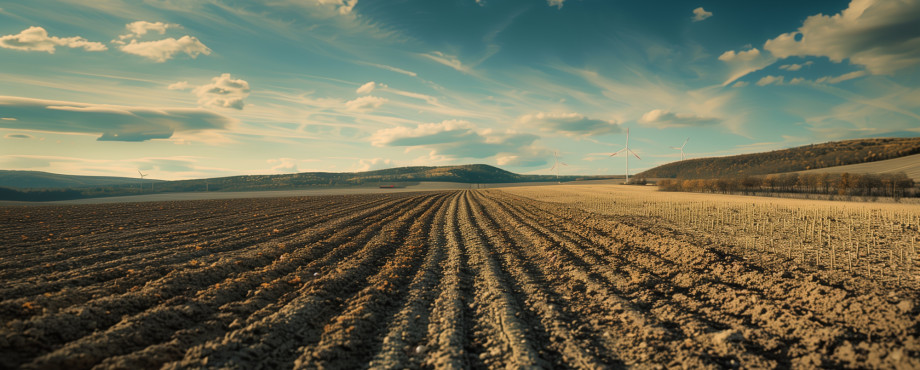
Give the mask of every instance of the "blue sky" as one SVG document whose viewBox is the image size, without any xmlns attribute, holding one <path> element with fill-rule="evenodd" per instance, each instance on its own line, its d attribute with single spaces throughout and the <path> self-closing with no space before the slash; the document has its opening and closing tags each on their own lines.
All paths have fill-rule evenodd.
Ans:
<svg viewBox="0 0 920 370">
<path fill-rule="evenodd" d="M 681 159 L 680 152 L 671 148 L 691 138 L 683 150 L 688 158 L 747 153 L 847 138 L 920 135 L 920 0 L 624 2 L 593 0 L 278 0 L 258 2 L 237 0 L 0 1 L 0 169 L 34 170 L 83 175 L 133 176 L 139 168 L 152 178 L 175 179 L 314 171 L 358 171 L 400 166 L 486 163 L 521 173 L 551 174 L 554 151 L 566 165 L 559 174 L 623 174 L 624 159 L 608 155 L 622 148 L 629 127 L 631 148 L 643 158 L 630 163 L 631 172 Z"/>
</svg>

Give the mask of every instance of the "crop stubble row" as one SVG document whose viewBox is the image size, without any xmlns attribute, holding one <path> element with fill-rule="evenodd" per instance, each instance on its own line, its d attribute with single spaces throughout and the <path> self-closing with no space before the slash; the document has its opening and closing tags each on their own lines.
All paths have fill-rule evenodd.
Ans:
<svg viewBox="0 0 920 370">
<path fill-rule="evenodd" d="M 541 202 L 497 190 L 259 200 L 180 202 L 149 211 L 149 217 L 169 224 L 148 226 L 137 205 L 125 205 L 0 209 L 4 222 L 2 286 L 0 346 L 3 367 L 47 368 L 220 366 L 325 368 L 386 367 L 620 367 L 629 365 L 786 367 L 794 365 L 855 366 L 919 366 L 915 290 L 885 290 L 868 281 L 857 289 L 800 272 L 774 271 L 676 230 L 625 222 L 557 204 Z M 44 232 L 67 236 L 40 240 Z"/>
</svg>

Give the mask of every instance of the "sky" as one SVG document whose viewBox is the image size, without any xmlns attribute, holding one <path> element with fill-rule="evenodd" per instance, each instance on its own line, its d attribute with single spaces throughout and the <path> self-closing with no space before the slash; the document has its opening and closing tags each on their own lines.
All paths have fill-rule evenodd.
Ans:
<svg viewBox="0 0 920 370">
<path fill-rule="evenodd" d="M 31 170 L 80 175 L 135 176 L 169 180 L 252 174 L 362 171 L 394 167 L 483 163 L 524 174 L 552 174 L 555 156 L 559 175 L 620 175 L 626 172 L 624 155 L 609 156 L 624 147 L 628 128 L 631 151 L 630 173 L 681 159 L 680 145 L 686 159 L 765 151 L 849 138 L 920 135 L 920 0 L 786 1 L 431 0 L 60 0 L 0 1 L 0 170 Z"/>
</svg>

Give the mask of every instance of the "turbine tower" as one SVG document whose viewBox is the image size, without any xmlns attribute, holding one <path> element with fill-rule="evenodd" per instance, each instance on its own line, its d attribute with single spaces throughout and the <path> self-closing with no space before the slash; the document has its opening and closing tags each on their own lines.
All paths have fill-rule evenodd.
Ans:
<svg viewBox="0 0 920 370">
<path fill-rule="evenodd" d="M 629 128 L 627 128 L 626 135 L 626 147 L 610 155 L 612 157 L 617 155 L 621 153 L 625 153 L 626 157 L 626 180 L 624 184 L 628 184 L 629 180 L 629 154 L 631 154 L 637 158 L 641 160 L 639 156 L 629 148 Z"/>
<path fill-rule="evenodd" d="M 138 169 L 138 172 L 142 181 L 141 180 L 140 186 L 141 191 L 143 188 L 143 179 L 148 175 L 143 173 Z"/>
<path fill-rule="evenodd" d="M 555 172 L 557 183 L 559 183 L 558 174 L 559 165 L 567 166 L 567 164 L 558 160 L 558 156 L 556 151 L 554 151 L 554 164 L 551 169 L 551 171 L 555 170 Z"/>
<path fill-rule="evenodd" d="M 671 149 L 680 150 L 681 156 L 681 160 L 682 162 L 685 158 L 683 149 L 689 140 L 689 136 L 680 147 L 676 147 L 672 146 L 670 147 Z"/>
</svg>

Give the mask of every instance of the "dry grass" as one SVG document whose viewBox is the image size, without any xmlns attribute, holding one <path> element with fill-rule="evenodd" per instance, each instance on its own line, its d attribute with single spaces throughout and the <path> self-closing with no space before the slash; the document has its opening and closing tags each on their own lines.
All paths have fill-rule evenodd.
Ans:
<svg viewBox="0 0 920 370">
<path fill-rule="evenodd" d="M 612 216 L 645 217 L 706 235 L 724 244 L 739 248 L 749 258 L 787 259 L 797 266 L 846 272 L 900 285 L 920 285 L 917 272 L 917 243 L 920 238 L 920 207 L 912 205 L 769 198 L 733 195 L 657 192 L 655 187 L 596 185 L 566 185 L 551 187 L 523 187 L 502 189 L 508 192 L 543 201 L 563 203 L 598 214 Z"/>
</svg>

